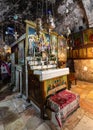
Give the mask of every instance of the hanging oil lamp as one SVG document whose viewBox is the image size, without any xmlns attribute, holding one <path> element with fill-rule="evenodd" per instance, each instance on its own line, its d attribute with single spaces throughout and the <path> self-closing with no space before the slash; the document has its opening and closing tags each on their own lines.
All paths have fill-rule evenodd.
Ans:
<svg viewBox="0 0 93 130">
<path fill-rule="evenodd" d="M 39 36 L 41 31 L 43 30 L 42 25 L 42 19 L 41 18 L 37 18 L 36 21 L 36 25 L 37 35 Z"/>
<path fill-rule="evenodd" d="M 36 16 L 37 14 L 36 23 L 36 29 L 38 37 L 39 37 L 41 32 L 43 29 L 42 25 L 42 21 L 43 9 L 43 0 L 42 1 L 42 14 L 40 17 L 39 10 L 40 7 L 41 8 L 40 6 L 39 8 L 39 2 L 38 0 L 37 1 L 37 10 L 36 14 L 37 12 Z"/>
<path fill-rule="evenodd" d="M 53 30 L 55 27 L 54 19 L 51 13 L 51 11 L 49 11 L 49 16 L 47 20 L 48 24 L 48 28 L 51 30 Z"/>
</svg>

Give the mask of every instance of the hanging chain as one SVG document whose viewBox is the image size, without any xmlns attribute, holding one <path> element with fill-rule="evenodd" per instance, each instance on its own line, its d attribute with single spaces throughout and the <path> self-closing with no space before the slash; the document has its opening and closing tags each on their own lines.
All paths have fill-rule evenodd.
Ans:
<svg viewBox="0 0 93 130">
<path fill-rule="evenodd" d="M 43 13 L 44 1 L 42 0 L 42 16 L 43 18 Z"/>
<path fill-rule="evenodd" d="M 48 3 L 47 0 L 46 1 L 46 18 L 47 16 L 47 12 L 48 8 L 47 3 Z"/>
<path fill-rule="evenodd" d="M 54 3 L 52 3 L 52 14 L 54 18 Z"/>
<path fill-rule="evenodd" d="M 37 0 L 37 4 L 36 13 L 36 17 L 38 17 L 38 0 Z"/>
</svg>

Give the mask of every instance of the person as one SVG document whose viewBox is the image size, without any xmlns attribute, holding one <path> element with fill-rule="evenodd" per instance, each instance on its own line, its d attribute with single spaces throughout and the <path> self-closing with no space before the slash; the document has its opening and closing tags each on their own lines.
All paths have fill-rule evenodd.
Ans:
<svg viewBox="0 0 93 130">
<path fill-rule="evenodd" d="M 2 80 L 1 77 L 1 59 L 0 62 L 0 80 Z M 0 56 L 0 58 L 1 58 L 1 57 Z"/>
<path fill-rule="evenodd" d="M 1 78 L 3 82 L 4 83 L 8 83 L 9 76 L 11 76 L 10 70 L 7 62 L 3 61 L 1 63 Z"/>
</svg>

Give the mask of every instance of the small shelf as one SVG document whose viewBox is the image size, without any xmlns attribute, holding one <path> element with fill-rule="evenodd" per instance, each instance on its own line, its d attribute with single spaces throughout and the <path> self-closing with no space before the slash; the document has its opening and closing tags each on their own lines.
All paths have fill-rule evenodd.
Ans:
<svg viewBox="0 0 93 130">
<path fill-rule="evenodd" d="M 35 66 L 30 66 L 30 69 L 33 70 L 39 70 L 48 69 L 52 69 L 58 67 L 55 65 L 42 65 L 44 66 L 40 65 L 37 66 L 33 65 Z"/>
<path fill-rule="evenodd" d="M 39 75 L 40 77 L 40 81 L 42 81 L 53 78 L 65 75 L 69 74 L 69 68 L 64 68 L 60 69 L 56 69 L 46 70 L 41 71 L 43 70 L 35 70 L 34 73 L 35 75 Z"/>
</svg>

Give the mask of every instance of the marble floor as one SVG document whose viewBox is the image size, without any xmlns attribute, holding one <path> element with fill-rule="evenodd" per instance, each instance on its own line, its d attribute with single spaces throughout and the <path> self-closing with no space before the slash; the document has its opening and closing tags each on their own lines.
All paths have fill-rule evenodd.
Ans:
<svg viewBox="0 0 93 130">
<path fill-rule="evenodd" d="M 18 93 L 15 93 L 11 92 L 11 87 L 10 89 L 8 85 L 5 86 L 1 88 L 3 89 L 0 89 L 0 130 L 57 130 L 60 128 L 54 124 L 49 120 L 44 120 L 40 118 L 40 114 L 36 107 L 31 104 L 32 103 L 27 103 L 24 99 L 20 97 Z M 72 84 L 71 91 L 72 91 L 79 94 L 80 96 L 80 107 L 70 115 L 64 123 L 63 126 L 64 127 L 60 129 L 63 130 L 93 130 L 93 83 L 89 83 L 81 81 L 77 81 L 77 85 Z"/>
</svg>

